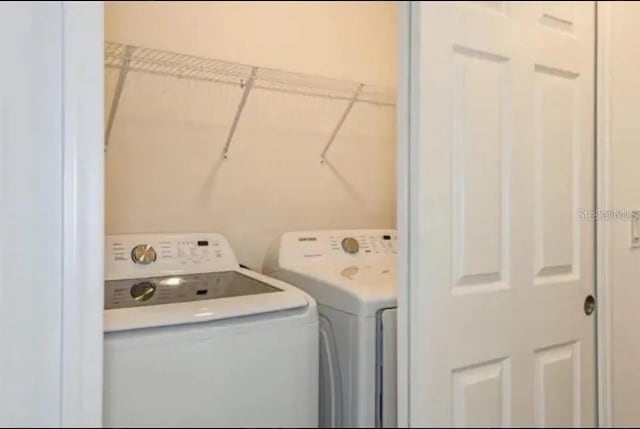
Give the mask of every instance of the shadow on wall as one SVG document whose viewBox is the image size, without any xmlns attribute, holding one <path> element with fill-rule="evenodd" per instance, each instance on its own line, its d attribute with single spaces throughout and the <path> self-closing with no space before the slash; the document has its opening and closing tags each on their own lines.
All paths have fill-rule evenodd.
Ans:
<svg viewBox="0 0 640 429">
<path fill-rule="evenodd" d="M 223 147 L 242 92 L 240 88 L 159 76 L 129 73 L 114 124 L 106 157 L 106 233 L 190 231 L 217 231 L 228 237 L 242 262 L 254 268 L 259 268 L 268 245 L 285 230 L 307 229 L 371 227 L 393 227 L 395 223 L 395 108 L 356 103 L 327 155 L 327 162 L 322 165 L 320 155 L 348 102 L 278 93 L 255 89 L 250 94 L 230 147 L 227 160 L 222 157 Z M 107 110 L 117 78 L 117 71 L 107 71 Z"/>
</svg>

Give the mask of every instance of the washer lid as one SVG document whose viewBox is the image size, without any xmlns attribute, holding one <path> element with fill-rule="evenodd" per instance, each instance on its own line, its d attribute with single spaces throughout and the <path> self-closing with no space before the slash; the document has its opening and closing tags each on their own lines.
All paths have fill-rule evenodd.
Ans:
<svg viewBox="0 0 640 429">
<path fill-rule="evenodd" d="M 135 279 L 105 281 L 105 330 L 110 331 L 199 322 L 245 316 L 304 307 L 308 306 L 309 302 L 305 294 L 285 283 L 248 270 L 240 269 L 232 271 L 176 276 L 169 276 Z"/>
<path fill-rule="evenodd" d="M 114 280 L 105 282 L 105 309 L 138 307 L 152 305 L 156 305 L 244 296 L 282 292 L 281 289 L 236 271 L 221 272 L 175 276 L 167 276 L 138 279 Z"/>
<path fill-rule="evenodd" d="M 284 268 L 274 274 L 307 292 L 320 304 L 359 316 L 374 316 L 379 309 L 397 306 L 396 275 L 395 264 L 362 263 L 356 264 L 327 265 Z"/>
</svg>

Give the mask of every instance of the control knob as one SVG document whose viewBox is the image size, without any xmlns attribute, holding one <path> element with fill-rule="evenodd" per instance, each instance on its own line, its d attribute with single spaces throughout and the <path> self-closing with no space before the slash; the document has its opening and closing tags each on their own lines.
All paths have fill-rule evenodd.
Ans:
<svg viewBox="0 0 640 429">
<path fill-rule="evenodd" d="M 152 297 L 155 293 L 156 287 L 153 283 L 147 281 L 145 282 L 137 283 L 131 287 L 130 292 L 131 296 L 137 301 L 146 301 Z"/>
<path fill-rule="evenodd" d="M 358 252 L 359 250 L 359 243 L 355 238 L 351 237 L 347 237 L 342 240 L 341 245 L 344 251 L 349 254 L 354 254 Z"/>
<path fill-rule="evenodd" d="M 155 261 L 157 257 L 156 251 L 151 245 L 145 244 L 139 244 L 134 247 L 131 252 L 131 258 L 134 263 L 138 264 L 147 265 Z"/>
</svg>

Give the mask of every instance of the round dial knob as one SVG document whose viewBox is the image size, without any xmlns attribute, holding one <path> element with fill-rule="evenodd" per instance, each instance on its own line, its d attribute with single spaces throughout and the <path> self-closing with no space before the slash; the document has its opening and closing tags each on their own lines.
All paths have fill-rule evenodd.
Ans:
<svg viewBox="0 0 640 429">
<path fill-rule="evenodd" d="M 141 244 L 134 247 L 131 252 L 131 258 L 134 263 L 139 264 L 146 265 L 151 263 L 155 261 L 157 256 L 155 249 L 151 245 L 145 244 Z"/>
<path fill-rule="evenodd" d="M 136 284 L 131 287 L 130 292 L 131 296 L 137 301 L 146 301 L 152 297 L 155 293 L 156 287 L 153 283 L 149 282 L 142 282 Z"/>
<path fill-rule="evenodd" d="M 341 245 L 343 249 L 346 253 L 353 254 L 357 253 L 359 250 L 359 243 L 355 238 L 351 237 L 347 237 L 342 240 Z"/>
</svg>

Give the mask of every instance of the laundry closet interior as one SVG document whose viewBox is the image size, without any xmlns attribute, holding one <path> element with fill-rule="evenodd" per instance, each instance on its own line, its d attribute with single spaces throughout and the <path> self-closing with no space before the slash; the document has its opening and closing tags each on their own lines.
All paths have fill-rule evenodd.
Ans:
<svg viewBox="0 0 640 429">
<path fill-rule="evenodd" d="M 237 263 L 242 269 L 270 275 L 269 255 L 286 232 L 299 232 L 290 237 L 291 246 L 307 258 L 311 249 L 345 256 L 384 254 L 393 259 L 396 222 L 396 77 L 398 65 L 398 4 L 390 2 L 104 2 L 105 55 L 105 212 L 107 281 L 121 278 L 109 277 L 109 258 L 125 258 L 161 260 L 168 241 L 188 239 L 201 246 L 226 239 Z M 381 400 L 395 402 L 395 392 L 380 392 L 379 379 L 385 376 L 379 365 L 366 370 L 376 371 L 370 382 L 320 381 L 318 405 L 322 425 L 387 425 L 380 416 Z M 396 306 L 383 302 L 366 316 L 374 323 L 365 327 L 345 319 L 350 335 L 374 336 L 380 327 L 379 308 Z M 126 236 L 156 236 L 171 235 L 150 257 L 144 247 L 135 256 L 129 245 L 148 245 L 141 241 L 127 241 Z M 336 377 L 326 360 L 341 359 L 320 347 L 319 377 Z M 327 399 L 327 390 L 339 390 L 346 403 Z M 299 422 L 271 413 L 269 424 Z M 330 308 L 319 301 L 319 327 L 327 319 L 322 309 Z M 368 264 L 364 262 L 344 274 L 348 279 Z M 278 277 L 296 288 L 296 275 Z M 380 340 L 371 338 L 374 354 L 380 354 Z M 321 343 L 323 332 L 315 333 L 308 341 Z M 350 337 L 334 341 L 357 342 L 360 348 L 364 341 Z M 252 387 L 228 385 L 228 392 Z M 371 393 L 363 405 L 358 392 Z M 186 379 L 202 379 L 184 369 Z M 110 389 L 109 373 L 105 374 L 105 389 Z M 197 425 L 207 422 L 187 419 L 182 420 Z M 354 370 L 341 367 L 342 375 Z M 394 280 L 395 271 L 384 271 Z M 240 347 L 237 353 L 252 353 Z M 148 301 L 140 309 L 152 308 Z M 111 355 L 105 351 L 106 366 Z M 106 423 L 127 423 L 116 419 Z M 254 421 L 237 419 L 238 424 Z M 306 359 L 305 352 L 295 358 Z"/>
</svg>

